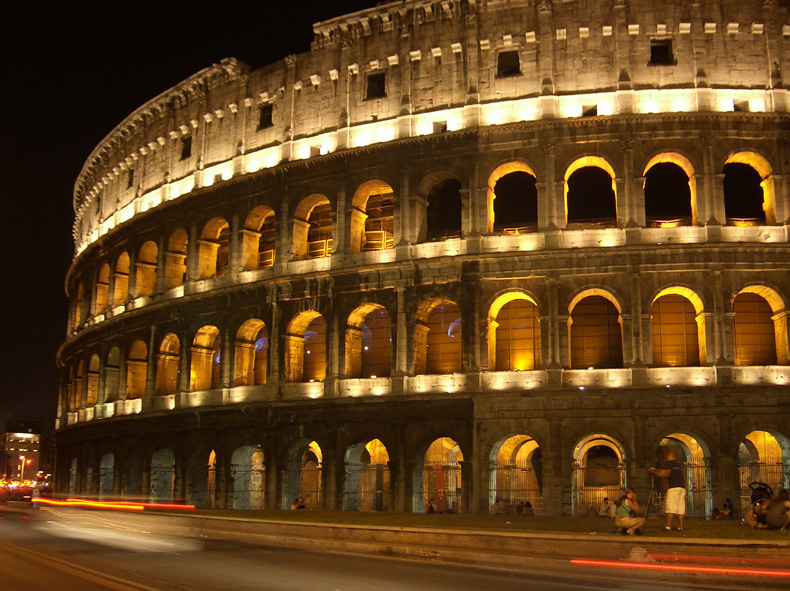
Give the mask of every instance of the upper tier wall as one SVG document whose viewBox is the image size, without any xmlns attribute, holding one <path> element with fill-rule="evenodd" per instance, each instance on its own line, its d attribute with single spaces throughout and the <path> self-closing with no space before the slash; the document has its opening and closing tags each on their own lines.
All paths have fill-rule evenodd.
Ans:
<svg viewBox="0 0 790 591">
<path fill-rule="evenodd" d="M 200 72 L 144 105 L 115 128 L 94 150 L 76 181 L 74 193 L 76 253 L 137 214 L 203 186 L 285 162 L 403 138 L 524 120 L 657 112 L 745 110 L 787 112 L 787 102 L 781 75 L 790 47 L 787 1 L 740 0 L 655 2 L 651 0 L 581 0 L 551 1 L 504 0 L 419 2 L 403 0 L 317 24 L 311 50 L 254 71 L 230 58 Z"/>
</svg>

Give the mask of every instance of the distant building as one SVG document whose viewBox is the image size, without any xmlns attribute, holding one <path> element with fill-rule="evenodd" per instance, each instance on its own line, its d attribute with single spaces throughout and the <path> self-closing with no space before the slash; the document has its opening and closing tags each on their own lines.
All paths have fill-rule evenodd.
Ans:
<svg viewBox="0 0 790 591">
<path fill-rule="evenodd" d="M 42 430 L 41 421 L 24 419 L 8 419 L 2 433 L 2 454 L 0 470 L 4 478 L 11 480 L 35 480 L 39 470 L 40 460 L 40 438 Z"/>
<path fill-rule="evenodd" d="M 312 509 L 424 511 L 430 499 L 438 509 L 485 513 L 498 497 L 503 512 L 528 501 L 536 515 L 583 515 L 630 486 L 647 498 L 650 468 L 668 448 L 687 466 L 688 514 L 704 517 L 728 498 L 749 505 L 749 482 L 762 479 L 776 489 L 790 483 L 790 90 L 782 75 L 790 70 L 789 0 L 611 0 L 449 1 L 401 0 L 314 25 L 312 49 L 255 70 L 231 58 L 204 69 L 141 106 L 107 135 L 88 158 L 73 187 L 75 255 L 65 283 L 71 302 L 66 337 L 58 355 L 61 377 L 57 432 L 57 488 L 64 493 L 185 500 L 202 507 L 287 509 L 299 497 Z"/>
</svg>

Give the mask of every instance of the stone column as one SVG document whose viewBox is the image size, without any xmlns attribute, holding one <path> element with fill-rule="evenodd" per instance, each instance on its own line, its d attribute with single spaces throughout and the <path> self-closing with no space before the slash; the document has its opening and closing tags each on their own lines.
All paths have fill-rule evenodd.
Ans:
<svg viewBox="0 0 790 591">
<path fill-rule="evenodd" d="M 180 341 L 179 372 L 177 393 L 184 393 L 190 391 L 191 341 L 186 330 L 183 328 L 179 337 Z"/>
<path fill-rule="evenodd" d="M 229 249 L 228 274 L 236 274 L 243 269 L 242 262 L 242 246 L 240 217 L 238 211 L 233 211 L 229 225 Z"/>
<path fill-rule="evenodd" d="M 151 399 L 155 396 L 156 386 L 156 379 L 158 360 L 157 341 L 159 332 L 156 326 L 152 325 L 149 332 L 149 338 L 147 355 L 146 376 L 144 399 L 144 407 L 150 408 L 151 404 Z"/>
<path fill-rule="evenodd" d="M 235 335 L 229 325 L 229 320 L 224 317 L 223 322 L 224 326 L 220 328 L 221 339 L 220 378 L 219 388 L 228 388 L 232 386 L 234 381 L 234 374 L 235 340 Z"/>
</svg>

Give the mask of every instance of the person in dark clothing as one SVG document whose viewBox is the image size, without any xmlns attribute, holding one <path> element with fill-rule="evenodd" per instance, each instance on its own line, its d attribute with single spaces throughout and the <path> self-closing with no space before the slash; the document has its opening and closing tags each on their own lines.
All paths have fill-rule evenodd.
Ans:
<svg viewBox="0 0 790 591">
<path fill-rule="evenodd" d="M 668 478 L 668 489 L 666 499 L 666 514 L 667 518 L 665 530 L 671 531 L 673 516 L 677 516 L 678 520 L 678 531 L 683 531 L 683 520 L 685 512 L 686 499 L 685 476 L 685 471 L 683 466 L 677 461 L 673 452 L 669 450 L 666 455 L 665 467 L 661 469 L 653 467 L 649 469 L 650 474 L 662 478 Z"/>
<path fill-rule="evenodd" d="M 783 489 L 768 502 L 767 511 L 765 515 L 765 523 L 768 527 L 773 529 L 784 530 L 790 522 L 790 494 L 787 489 Z"/>
</svg>

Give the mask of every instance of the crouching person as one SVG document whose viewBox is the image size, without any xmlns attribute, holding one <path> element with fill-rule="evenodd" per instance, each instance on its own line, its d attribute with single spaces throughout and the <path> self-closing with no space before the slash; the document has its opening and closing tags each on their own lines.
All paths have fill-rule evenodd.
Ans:
<svg viewBox="0 0 790 591">
<path fill-rule="evenodd" d="M 618 530 L 624 530 L 627 535 L 643 535 L 642 529 L 645 524 L 645 519 L 637 516 L 639 512 L 639 506 L 636 499 L 636 495 L 632 490 L 627 489 L 618 503 L 615 515 L 615 524 Z"/>
</svg>

